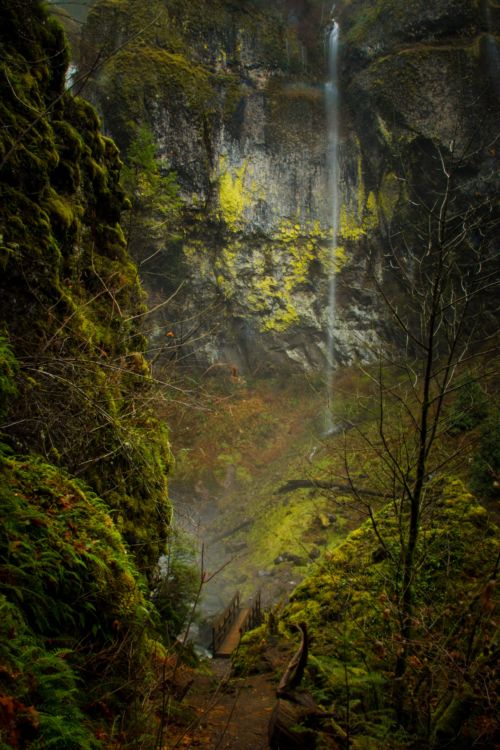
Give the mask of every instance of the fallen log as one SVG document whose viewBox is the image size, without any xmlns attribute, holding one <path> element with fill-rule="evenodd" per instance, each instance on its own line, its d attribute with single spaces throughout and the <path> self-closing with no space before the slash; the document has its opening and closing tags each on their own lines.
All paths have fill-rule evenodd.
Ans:
<svg viewBox="0 0 500 750">
<path fill-rule="evenodd" d="M 302 623 L 298 626 L 302 634 L 301 643 L 298 650 L 290 661 L 276 691 L 277 699 L 270 720 L 268 730 L 269 747 L 273 750 L 313 750 L 316 746 L 320 733 L 322 737 L 322 747 L 332 750 L 339 750 L 339 746 L 332 736 L 333 732 L 331 727 L 325 730 L 321 730 L 321 721 L 332 718 L 333 714 L 323 712 L 309 693 L 299 690 L 307 663 L 308 655 L 308 637 L 306 624 Z M 338 733 L 345 734 L 338 726 Z"/>
<path fill-rule="evenodd" d="M 284 494 L 302 488 L 325 489 L 352 494 L 356 494 L 381 498 L 388 496 L 384 493 L 364 488 L 358 488 L 348 484 L 340 484 L 332 481 L 305 479 L 295 479 L 289 480 L 277 490 L 275 494 Z"/>
<path fill-rule="evenodd" d="M 255 521 L 252 519 L 245 519 L 244 521 L 235 526 L 210 540 L 213 544 L 214 543 L 218 542 L 231 536 L 237 532 L 252 525 Z"/>
</svg>

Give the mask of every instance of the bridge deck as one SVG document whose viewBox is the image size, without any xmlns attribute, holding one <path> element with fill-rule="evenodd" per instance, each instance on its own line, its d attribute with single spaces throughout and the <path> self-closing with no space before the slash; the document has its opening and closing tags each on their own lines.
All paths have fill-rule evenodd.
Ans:
<svg viewBox="0 0 500 750">
<path fill-rule="evenodd" d="M 241 608 L 238 613 L 226 636 L 214 655 L 216 657 L 220 657 L 229 658 L 238 645 L 240 640 L 240 628 L 248 615 L 250 611 L 250 608 Z"/>
</svg>

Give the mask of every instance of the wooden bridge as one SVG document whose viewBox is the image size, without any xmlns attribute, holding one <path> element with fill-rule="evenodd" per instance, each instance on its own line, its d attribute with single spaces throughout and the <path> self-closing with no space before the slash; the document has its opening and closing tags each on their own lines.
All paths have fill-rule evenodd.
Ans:
<svg viewBox="0 0 500 750">
<path fill-rule="evenodd" d="M 239 644 L 242 634 L 256 626 L 262 621 L 261 606 L 261 596 L 259 592 L 247 607 L 242 608 L 238 591 L 222 614 L 215 620 L 212 626 L 212 652 L 214 657 L 229 657 Z"/>
</svg>

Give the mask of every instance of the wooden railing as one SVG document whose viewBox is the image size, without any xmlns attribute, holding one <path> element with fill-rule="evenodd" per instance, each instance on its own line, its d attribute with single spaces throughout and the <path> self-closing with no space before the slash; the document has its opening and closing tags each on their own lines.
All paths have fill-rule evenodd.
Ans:
<svg viewBox="0 0 500 750">
<path fill-rule="evenodd" d="M 224 611 L 214 622 L 212 626 L 212 653 L 216 654 L 221 644 L 229 631 L 231 626 L 236 618 L 240 608 L 240 595 L 238 591 L 236 593 L 231 601 Z"/>
<path fill-rule="evenodd" d="M 262 623 L 261 598 L 261 592 L 259 591 L 256 595 L 251 605 L 248 613 L 240 627 L 240 631 L 242 634 Z"/>
<path fill-rule="evenodd" d="M 240 595 L 237 591 L 233 598 L 222 614 L 215 620 L 212 626 L 212 652 L 215 656 L 229 632 L 238 615 L 243 610 L 240 606 Z M 262 622 L 261 600 L 261 593 L 259 591 L 248 608 L 247 614 L 239 626 L 240 635 L 257 626 Z"/>
</svg>

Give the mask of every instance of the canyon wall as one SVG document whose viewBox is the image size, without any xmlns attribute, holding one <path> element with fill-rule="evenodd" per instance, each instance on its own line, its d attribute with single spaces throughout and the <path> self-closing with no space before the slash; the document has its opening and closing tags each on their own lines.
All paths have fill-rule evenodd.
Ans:
<svg viewBox="0 0 500 750">
<path fill-rule="evenodd" d="M 329 2 L 261 2 L 197 1 L 188 6 L 174 0 L 150 3 L 146 11 L 137 0 L 99 0 L 89 15 L 82 42 L 81 69 L 91 71 L 85 91 L 101 110 L 106 128 L 126 152 L 138 126 L 147 125 L 153 133 L 159 156 L 176 174 L 183 206 L 181 219 L 158 240 L 133 248 L 154 304 L 175 295 L 171 303 L 157 315 L 150 337 L 160 344 L 166 331 L 173 331 L 180 346 L 203 367 L 226 362 L 244 371 L 261 372 L 287 367 L 318 371 L 325 365 L 329 275 L 334 264 L 337 281 L 337 305 L 334 328 L 334 359 L 338 365 L 371 358 L 381 338 L 386 337 L 383 305 L 370 280 L 385 284 L 383 257 L 389 242 L 416 218 L 435 187 L 436 160 L 458 152 L 475 154 L 459 177 L 465 204 L 469 193 L 493 194 L 492 172 L 496 155 L 494 124 L 498 103 L 498 4 L 455 1 L 397 3 L 392 0 L 343 0 L 334 11 L 341 28 L 340 72 L 341 80 L 339 157 L 341 194 L 338 238 L 334 262 L 331 251 L 332 220 L 325 85 L 327 75 L 326 39 L 331 20 Z"/>
</svg>

